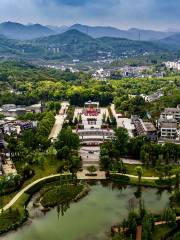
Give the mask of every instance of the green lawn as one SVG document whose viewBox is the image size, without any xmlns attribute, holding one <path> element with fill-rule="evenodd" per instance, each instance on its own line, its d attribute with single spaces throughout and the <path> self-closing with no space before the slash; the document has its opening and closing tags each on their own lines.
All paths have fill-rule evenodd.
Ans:
<svg viewBox="0 0 180 240">
<path fill-rule="evenodd" d="M 144 180 L 142 178 L 141 182 L 141 186 L 158 187 L 157 186 L 157 185 L 154 180 L 146 180 L 148 179 Z M 130 178 L 130 184 L 139 186 L 139 182 L 137 178 Z"/>
<path fill-rule="evenodd" d="M 158 176 L 158 173 L 151 167 L 148 168 L 142 165 L 137 165 L 139 164 L 135 165 L 129 164 L 124 164 L 124 165 L 127 169 L 127 174 L 136 175 L 137 175 L 136 168 L 137 166 L 141 166 L 143 170 L 143 176 L 146 177 L 150 177 L 154 176 L 154 177 Z"/>
<path fill-rule="evenodd" d="M 37 165 L 33 165 L 33 167 L 35 171 L 35 175 L 31 178 L 25 181 L 23 185 L 22 186 L 23 189 L 25 187 L 36 180 L 50 175 L 58 173 L 57 172 L 58 164 L 58 160 L 56 159 L 52 159 L 50 160 L 46 158 L 44 162 L 44 165 L 42 166 Z M 1 197 L 0 206 L 0 208 L 5 205 L 16 195 L 18 191 L 16 191 L 12 193 Z M 21 170 L 22 163 L 18 162 L 15 163 L 17 171 L 20 172 Z"/>
<path fill-rule="evenodd" d="M 25 221 L 27 216 L 25 210 L 24 211 L 24 206 L 29 197 L 29 195 L 24 193 L 17 201 L 12 208 L 9 209 L 1 214 L 0 215 L 0 233 L 2 233 L 11 230 L 15 229 L 19 226 Z"/>
<path fill-rule="evenodd" d="M 180 165 L 176 166 L 173 166 L 172 171 L 173 174 L 176 174 L 178 171 L 180 174 Z"/>
<path fill-rule="evenodd" d="M 28 185 L 32 182 L 38 179 L 52 174 L 56 174 L 57 172 L 58 164 L 58 160 L 54 158 L 55 159 L 51 159 L 45 158 L 44 162 L 45 163 L 41 166 L 37 164 L 33 164 L 32 166 L 35 171 L 35 175 L 30 179 L 25 181 L 23 185 L 23 187 L 27 186 Z M 15 164 L 18 172 L 21 173 L 21 170 L 22 164 L 17 162 Z"/>
<path fill-rule="evenodd" d="M 158 177 L 159 175 L 157 171 L 151 167 L 146 168 L 148 167 L 145 166 L 136 164 L 137 165 L 132 164 L 134 165 L 130 164 L 124 164 L 124 165 L 127 169 L 127 174 L 136 175 L 137 175 L 135 168 L 138 166 L 141 166 L 143 169 L 143 176 L 146 177 L 150 177 L 155 176 L 153 177 Z M 180 166 L 173 166 L 172 169 L 172 174 L 175 174 L 178 170 L 180 173 Z"/>
</svg>

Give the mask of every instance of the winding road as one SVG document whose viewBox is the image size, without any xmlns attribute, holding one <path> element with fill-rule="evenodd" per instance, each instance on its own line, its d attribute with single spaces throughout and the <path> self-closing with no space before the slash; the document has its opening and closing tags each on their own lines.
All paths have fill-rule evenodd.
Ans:
<svg viewBox="0 0 180 240">
<path fill-rule="evenodd" d="M 7 210 L 15 204 L 15 203 L 25 192 L 38 183 L 47 179 L 48 179 L 64 175 L 71 175 L 69 174 L 57 174 L 53 175 L 50 175 L 46 177 L 38 179 L 27 186 L 21 190 L 12 198 L 10 202 L 1 209 L 0 208 L 0 212 L 1 214 L 2 210 L 5 211 Z"/>
<path fill-rule="evenodd" d="M 38 179 L 27 186 L 21 190 L 13 197 L 9 203 L 5 205 L 2 209 L 0 209 L 0 213 L 3 211 L 1 210 L 6 211 L 7 210 L 15 204 L 15 203 L 25 192 L 38 183 L 47 179 L 48 179 L 64 175 L 71 175 L 69 174 L 56 174 L 54 175 L 50 175 L 43 178 Z M 116 175 L 120 175 L 127 176 L 129 177 L 138 179 L 138 176 L 137 175 L 133 175 L 127 174 L 116 173 Z M 160 177 L 156 177 L 152 176 L 153 177 L 141 177 L 141 179 L 148 180 L 158 180 L 159 178 Z M 90 179 L 92 179 L 87 176 L 88 177 L 83 177 L 83 180 Z M 175 177 L 175 175 L 173 176 L 171 176 L 171 178 Z M 80 179 L 82 179 L 81 177 Z"/>
</svg>

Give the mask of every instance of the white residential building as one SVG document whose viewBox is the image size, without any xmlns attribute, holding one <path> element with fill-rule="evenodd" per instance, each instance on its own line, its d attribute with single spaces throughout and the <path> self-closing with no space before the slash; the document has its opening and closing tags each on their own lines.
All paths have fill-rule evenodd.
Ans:
<svg viewBox="0 0 180 240">
<path fill-rule="evenodd" d="M 177 108 L 165 108 L 164 112 L 161 114 L 161 118 L 166 119 L 177 119 L 175 120 L 180 121 L 180 108 L 178 104 Z"/>
<path fill-rule="evenodd" d="M 180 60 L 176 61 L 172 61 L 174 62 L 169 61 L 164 63 L 167 68 L 172 68 L 173 69 L 180 70 Z"/>
<path fill-rule="evenodd" d="M 160 134 L 160 138 L 165 140 L 166 139 L 172 140 L 177 138 L 178 124 L 177 120 L 173 119 L 159 119 L 158 126 L 159 126 Z"/>
</svg>

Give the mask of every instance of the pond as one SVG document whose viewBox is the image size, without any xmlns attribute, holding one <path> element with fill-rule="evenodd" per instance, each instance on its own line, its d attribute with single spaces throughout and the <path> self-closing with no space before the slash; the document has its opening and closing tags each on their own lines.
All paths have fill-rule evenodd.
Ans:
<svg viewBox="0 0 180 240">
<path fill-rule="evenodd" d="M 57 208 L 54 208 L 43 216 L 31 219 L 31 224 L 26 224 L 15 232 L 12 232 L 4 236 L 0 237 L 0 239 L 5 240 L 50 240 L 48 239 L 57 240 L 109 240 L 110 228 L 113 224 L 117 224 L 127 217 L 129 209 L 132 205 L 138 207 L 138 202 L 137 198 L 138 194 L 137 187 L 132 186 L 128 186 L 125 188 L 116 187 L 110 183 L 105 185 L 98 183 L 91 186 L 91 190 L 89 194 L 77 203 L 72 203 L 63 216 L 61 214 L 58 219 Z M 152 188 L 142 188 L 141 198 L 144 202 L 146 209 L 154 213 L 159 213 L 168 205 L 169 193 L 166 191 L 160 192 L 156 189 Z"/>
</svg>

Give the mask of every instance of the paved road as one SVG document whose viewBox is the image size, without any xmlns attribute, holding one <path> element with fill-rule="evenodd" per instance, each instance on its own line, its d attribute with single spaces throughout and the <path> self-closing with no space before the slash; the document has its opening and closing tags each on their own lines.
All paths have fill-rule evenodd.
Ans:
<svg viewBox="0 0 180 240">
<path fill-rule="evenodd" d="M 53 127 L 49 136 L 49 139 L 56 140 L 58 135 L 62 128 L 64 122 L 66 118 L 66 112 L 69 105 L 69 103 L 67 102 L 62 102 L 61 104 L 61 108 L 58 115 L 55 116 L 55 122 Z"/>
<path fill-rule="evenodd" d="M 130 159 L 125 158 L 121 158 L 121 159 L 123 162 L 124 163 L 131 164 L 132 165 L 136 165 L 137 164 L 142 165 L 142 162 L 140 160 Z"/>
<path fill-rule="evenodd" d="M 66 174 L 54 174 L 56 175 L 52 175 L 39 179 L 38 179 L 24 188 L 14 196 L 8 204 L 3 207 L 4 212 L 5 211 L 14 205 L 17 200 L 28 190 L 33 186 L 42 181 L 48 179 L 56 177 L 63 175 L 68 175 Z M 0 209 L 0 214 L 2 211 L 2 209 Z"/>
<path fill-rule="evenodd" d="M 161 225 L 166 224 L 166 221 L 158 221 L 160 222 L 155 222 L 156 227 L 157 225 Z M 180 216 L 177 216 L 176 219 L 176 221 L 180 220 Z"/>
<path fill-rule="evenodd" d="M 49 139 L 57 139 L 57 137 L 62 128 L 64 121 L 66 116 L 64 115 L 56 115 L 55 118 L 55 122 L 53 127 L 49 136 Z"/>
</svg>

